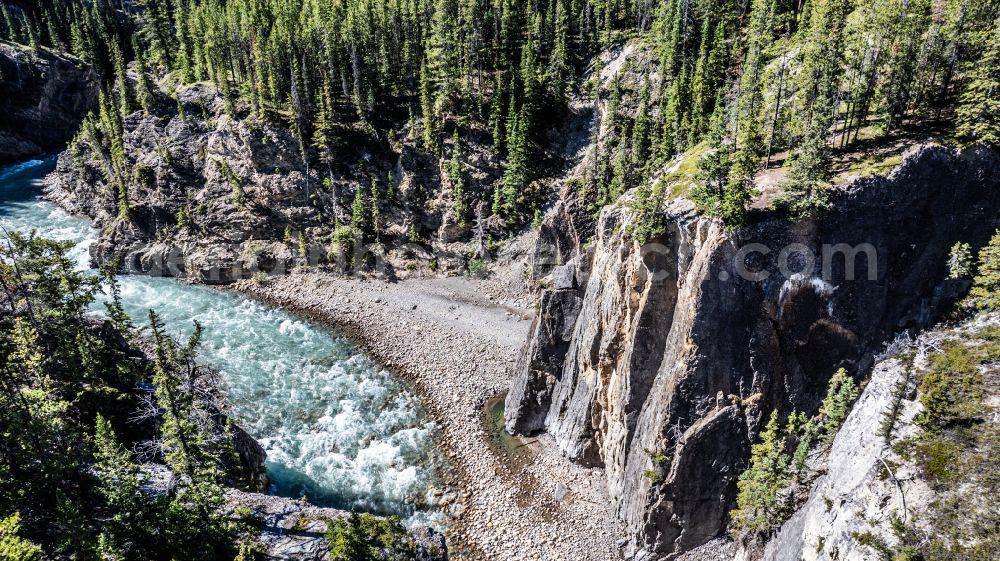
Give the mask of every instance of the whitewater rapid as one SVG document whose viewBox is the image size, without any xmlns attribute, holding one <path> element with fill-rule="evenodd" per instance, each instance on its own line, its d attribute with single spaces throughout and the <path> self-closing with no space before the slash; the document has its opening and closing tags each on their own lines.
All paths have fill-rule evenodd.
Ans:
<svg viewBox="0 0 1000 561">
<path fill-rule="evenodd" d="M 237 421 L 267 450 L 267 466 L 274 493 L 287 496 L 307 496 L 314 504 L 398 514 L 414 523 L 435 518 L 415 508 L 436 480 L 442 460 L 434 449 L 438 430 L 417 399 L 392 373 L 382 368 L 348 341 L 286 312 L 276 310 L 232 293 L 164 278 L 120 276 L 124 307 L 137 324 L 144 324 L 148 309 L 156 309 L 170 334 L 182 340 L 191 333 L 195 319 L 206 328 L 200 358 L 222 372 Z M 87 220 L 69 215 L 41 197 L 40 181 L 54 166 L 54 157 L 0 168 L 0 223 L 4 228 L 73 242 L 72 255 L 82 270 L 88 267 L 89 247 L 97 236 Z"/>
</svg>

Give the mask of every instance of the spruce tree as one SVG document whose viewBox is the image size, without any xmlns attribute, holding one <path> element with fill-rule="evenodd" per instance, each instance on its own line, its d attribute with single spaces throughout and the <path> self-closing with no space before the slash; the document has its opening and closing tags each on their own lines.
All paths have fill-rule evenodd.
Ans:
<svg viewBox="0 0 1000 561">
<path fill-rule="evenodd" d="M 0 38 L 14 42 L 19 42 L 18 28 L 10 13 L 9 9 L 6 2 L 0 2 L 0 15 L 2 15 L 2 27 L 0 27 Z"/>
<path fill-rule="evenodd" d="M 195 80 L 192 43 L 188 27 L 188 17 L 191 12 L 189 0 L 176 0 L 176 4 L 174 8 L 174 25 L 176 40 L 176 54 L 177 66 L 181 73 L 181 79 L 185 82 L 191 82 Z"/>
<path fill-rule="evenodd" d="M 505 144 L 505 120 L 507 105 L 507 97 L 510 90 L 507 82 L 503 77 L 503 73 L 497 71 L 490 108 L 489 119 L 489 125 L 492 135 L 493 149 L 495 153 L 502 154 Z"/>
<path fill-rule="evenodd" d="M 979 252 L 978 272 L 974 279 L 973 287 L 970 292 L 970 296 L 979 310 L 990 311 L 1000 311 L 1000 230 L 997 230 L 993 237 Z"/>
<path fill-rule="evenodd" d="M 333 151 L 335 139 L 334 122 L 332 103 L 332 96 L 328 84 L 324 83 L 318 101 L 318 110 L 313 125 L 313 138 L 312 145 L 317 151 L 322 162 L 326 164 L 328 168 L 333 164 Z"/>
<path fill-rule="evenodd" d="M 857 387 L 853 379 L 844 368 L 839 368 L 829 381 L 826 395 L 820 407 L 819 413 L 823 432 L 823 439 L 826 443 L 830 444 L 847 418 L 853 404 L 859 395 Z"/>
<path fill-rule="evenodd" d="M 692 78 L 691 92 L 692 116 L 692 126 L 696 135 L 702 135 L 710 128 L 712 115 L 722 105 L 716 102 L 723 96 L 729 60 L 730 38 L 732 25 L 732 18 L 730 14 L 723 12 L 709 34 L 705 35 L 709 30 L 708 26 L 703 30 L 703 46 L 710 38 L 711 42 L 707 49 L 707 54 L 702 56 L 704 46 L 700 49 L 698 62 L 695 69 L 696 78 Z M 712 18 L 706 18 L 707 23 Z"/>
<path fill-rule="evenodd" d="M 572 84 L 573 67 L 569 42 L 570 14 L 567 5 L 569 0 L 556 0 L 555 15 L 555 43 L 550 57 L 549 70 L 549 88 L 554 98 L 561 99 L 568 94 Z"/>
<path fill-rule="evenodd" d="M 449 181 L 451 185 L 452 208 L 451 206 L 452 215 L 459 224 L 465 224 L 467 217 L 467 206 L 465 200 L 464 183 L 462 171 L 462 157 L 461 146 L 457 126 L 452 137 L 452 156 L 447 169 Z"/>
<path fill-rule="evenodd" d="M 133 98 L 131 90 L 131 85 L 127 77 L 125 63 L 120 47 L 116 38 L 113 38 L 109 43 L 109 49 L 111 53 L 114 70 L 116 87 L 118 88 L 120 111 L 121 116 L 127 115 L 132 112 L 133 102 Z"/>
<path fill-rule="evenodd" d="M 431 89 L 431 79 L 426 60 L 422 60 L 420 70 L 420 80 L 419 84 L 424 148 L 430 151 L 435 151 L 437 147 L 436 125 L 434 111 L 434 106 Z"/>
<path fill-rule="evenodd" d="M 712 126 L 707 137 L 708 150 L 697 162 L 696 178 L 700 183 L 691 190 L 690 196 L 692 200 L 701 211 L 708 216 L 724 218 L 722 205 L 725 198 L 727 183 L 732 165 L 730 150 L 730 146 L 724 143 L 724 127 L 721 111 L 717 111 L 712 121 Z"/>
<path fill-rule="evenodd" d="M 969 77 L 963 89 L 956 112 L 956 135 L 967 142 L 984 142 L 1000 147 L 1000 16 L 993 23 L 992 29 L 982 33 L 983 39 L 980 43 L 980 55 L 978 60 L 970 66 Z"/>
<path fill-rule="evenodd" d="M 149 114 L 153 105 L 154 99 L 147 76 L 147 66 L 144 51 L 136 45 L 133 50 L 136 54 L 135 64 L 136 80 L 135 94 L 136 100 L 144 112 Z"/>
<path fill-rule="evenodd" d="M 755 185 L 755 177 L 760 168 L 760 157 L 763 147 L 759 126 L 751 126 L 746 132 L 731 158 L 731 164 L 722 203 L 721 215 L 726 223 L 733 227 L 739 227 L 745 223 L 749 206 L 757 192 Z"/>
<path fill-rule="evenodd" d="M 782 184 L 783 192 L 776 201 L 777 207 L 786 209 L 794 218 L 806 218 L 828 206 L 831 154 L 826 140 L 827 130 L 819 125 L 813 125 L 786 166 L 786 176 Z"/>
<path fill-rule="evenodd" d="M 632 162 L 635 167 L 640 169 L 644 167 L 648 158 L 650 122 L 649 109 L 650 96 L 649 89 L 649 80 L 647 76 L 643 81 L 640 92 L 639 99 L 639 104 L 632 131 L 631 148 Z"/>
<path fill-rule="evenodd" d="M 371 195 L 370 201 L 371 207 L 371 217 L 370 228 L 377 241 L 380 237 L 380 197 L 377 179 L 372 175 L 370 187 Z"/>
<path fill-rule="evenodd" d="M 529 169 L 527 139 L 526 111 L 523 106 L 520 111 L 516 113 L 514 121 L 509 125 L 510 131 L 508 135 L 507 158 L 504 163 L 504 171 L 502 179 L 500 214 L 506 218 L 514 218 L 519 212 L 519 197 L 527 187 L 530 179 L 529 174 Z"/>
<path fill-rule="evenodd" d="M 370 210 L 367 203 L 363 187 L 359 184 L 355 190 L 355 194 L 352 205 L 351 226 L 357 244 L 363 244 L 366 240 L 369 234 L 369 222 Z"/>
<path fill-rule="evenodd" d="M 439 86 L 439 94 L 443 100 L 449 98 L 457 93 L 458 75 L 460 68 L 458 38 L 458 0 L 434 0 L 430 32 L 428 39 L 428 63 L 429 69 Z M 425 80 L 422 75 L 421 81 Z"/>
<path fill-rule="evenodd" d="M 213 439 L 209 433 L 211 420 L 210 413 L 203 409 L 194 393 L 196 370 L 193 358 L 202 338 L 202 328 L 196 321 L 193 333 L 184 347 L 179 347 L 166 335 L 163 323 L 151 309 L 149 315 L 151 337 L 154 344 L 152 381 L 155 386 L 156 401 L 163 412 L 161 424 L 161 449 L 170 468 L 182 478 L 176 497 L 177 504 L 191 505 L 198 520 L 198 531 L 206 543 L 202 546 L 208 551 L 219 538 L 223 523 L 219 509 L 224 501 L 219 480 L 221 474 L 211 447 Z"/>
<path fill-rule="evenodd" d="M 750 467 L 740 475 L 737 485 L 737 509 L 732 512 L 731 516 L 734 526 L 748 532 L 766 532 L 771 530 L 782 522 L 790 506 L 781 493 L 788 483 L 790 458 L 786 450 L 778 422 L 776 409 L 771 414 L 765 429 L 760 435 L 760 442 L 751 447 Z"/>
<path fill-rule="evenodd" d="M 805 32 L 798 98 L 798 125 L 803 132 L 801 140 L 786 164 L 786 178 L 783 184 L 784 192 L 778 202 L 796 217 L 804 217 L 826 207 L 828 183 L 831 177 L 832 158 L 828 138 L 838 98 L 837 91 L 842 70 L 843 40 L 844 25 L 851 6 L 850 0 L 815 0 L 810 11 L 809 25 Z"/>
<path fill-rule="evenodd" d="M 141 472 L 132 460 L 128 451 L 121 445 L 109 421 L 98 414 L 94 442 L 95 470 L 100 478 L 101 484 L 98 490 L 105 502 L 105 506 L 110 515 L 103 525 L 102 532 L 102 548 L 110 548 L 128 555 L 131 544 L 149 539 L 148 532 L 155 532 L 158 526 L 162 526 L 162 520 L 157 520 L 155 499 L 149 497 L 143 492 L 140 478 Z M 141 533 L 148 535 L 136 535 Z"/>
<path fill-rule="evenodd" d="M 21 516 L 16 512 L 0 520 L 0 553 L 5 561 L 41 561 L 43 557 L 42 547 L 20 536 L 21 532 Z"/>
</svg>

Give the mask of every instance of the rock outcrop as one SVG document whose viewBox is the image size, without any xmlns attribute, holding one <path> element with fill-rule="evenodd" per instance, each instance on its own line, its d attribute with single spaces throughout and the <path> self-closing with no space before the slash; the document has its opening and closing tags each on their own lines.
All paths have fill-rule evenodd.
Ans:
<svg viewBox="0 0 1000 561">
<path fill-rule="evenodd" d="M 877 558 L 910 559 L 928 558 L 927 550 L 974 558 L 977 549 L 991 559 L 996 554 L 996 525 L 990 521 L 990 512 L 996 512 L 995 488 L 984 482 L 995 478 L 993 460 L 979 465 L 976 473 L 967 473 L 947 483 L 941 473 L 954 473 L 980 456 L 996 457 L 995 433 L 1000 422 L 996 407 L 1000 402 L 1000 387 L 995 383 L 1000 364 L 988 355 L 995 352 L 997 340 L 984 335 L 1000 328 L 1000 314 L 987 312 L 926 331 L 914 340 L 908 338 L 892 345 L 876 364 L 866 386 L 826 454 L 819 454 L 823 474 L 815 481 L 800 507 L 761 548 L 738 548 L 733 557 L 738 561 L 866 561 Z M 975 420 L 960 427 L 939 427 L 929 432 L 919 417 L 928 413 L 924 382 L 931 371 L 939 366 L 950 348 L 982 349 L 985 344 L 994 348 L 981 357 L 982 392 L 971 412 Z M 960 434 L 955 447 L 943 455 L 917 443 L 953 439 Z M 944 466 L 933 459 L 945 457 Z"/>
<path fill-rule="evenodd" d="M 236 456 L 224 466 L 231 479 L 233 484 L 242 489 L 259 492 L 266 492 L 270 486 L 270 482 L 266 468 L 266 452 L 260 443 L 239 426 L 229 426 L 229 432 L 231 433 Z"/>
<path fill-rule="evenodd" d="M 279 116 L 259 117 L 246 108 L 228 110 L 222 96 L 208 84 L 179 85 L 173 76 L 145 75 L 155 99 L 148 111 L 136 110 L 122 117 L 123 162 L 117 162 L 103 135 L 84 135 L 60 156 L 56 169 L 46 180 L 46 196 L 70 212 L 90 216 L 102 234 L 90 251 L 96 264 L 119 260 L 123 272 L 180 277 L 211 284 L 226 283 L 261 274 L 282 274 L 299 265 L 328 265 L 341 269 L 364 266 L 393 278 L 438 268 L 464 270 L 472 237 L 471 221 L 457 222 L 453 217 L 452 191 L 440 160 L 417 148 L 400 127 L 388 138 L 363 123 L 344 123 L 332 161 L 317 167 L 318 156 L 307 146 L 310 161 L 304 161 L 297 136 Z M 483 200 L 499 176 L 499 164 L 490 151 L 485 130 L 463 130 L 462 152 L 467 166 L 464 189 L 469 200 Z M 352 224 L 352 204 L 356 197 L 372 226 L 364 247 L 337 226 Z M 133 64 L 128 77 L 139 80 Z"/>
<path fill-rule="evenodd" d="M 99 87 L 96 74 L 77 58 L 42 48 L 34 51 L 22 45 L 0 41 L 0 96 L 5 108 L 0 114 L 0 164 L 31 156 L 63 146 L 75 135 L 84 116 L 96 107 Z"/>
<path fill-rule="evenodd" d="M 341 510 L 317 507 L 301 500 L 228 490 L 226 497 L 231 516 L 239 517 L 238 508 L 248 510 L 261 524 L 260 542 L 264 547 L 263 558 L 269 561 L 327 561 L 331 559 L 330 546 L 325 536 L 331 521 L 346 519 L 352 514 Z M 383 548 L 379 553 L 381 559 L 413 561 L 448 561 L 448 552 L 444 535 L 428 526 L 417 526 L 402 535 L 405 542 L 403 550 L 391 550 Z"/>
<path fill-rule="evenodd" d="M 874 367 L 867 385 L 835 439 L 826 460 L 826 473 L 816 481 L 806 502 L 765 546 L 762 558 L 774 561 L 795 561 L 831 558 L 831 554 L 841 561 L 865 561 L 872 558 L 872 550 L 858 541 L 853 535 L 869 529 L 868 519 L 883 522 L 888 535 L 888 514 L 902 512 L 906 500 L 894 484 L 894 478 L 903 474 L 881 475 L 884 466 L 879 459 L 889 456 L 889 447 L 878 429 L 891 405 L 896 384 L 905 376 L 905 367 L 897 357 L 879 363 Z M 912 419 L 920 409 L 919 401 L 903 400 L 896 426 L 906 427 L 897 435 L 903 437 L 913 430 Z M 910 503 L 917 499 L 917 491 L 910 489 Z M 754 557 L 744 552 L 743 558 Z"/>
<path fill-rule="evenodd" d="M 603 210 L 591 253 L 570 264 L 576 284 L 543 290 L 541 311 L 506 405 L 508 429 L 515 432 L 549 431 L 567 456 L 584 464 L 604 467 L 617 514 L 629 531 L 626 555 L 639 559 L 669 558 L 708 541 L 725 528 L 735 489 L 763 417 L 773 411 L 816 410 L 831 375 L 842 366 L 860 378 L 870 369 L 874 353 L 898 332 L 926 327 L 966 286 L 946 280 L 949 249 L 957 240 L 981 247 L 997 227 L 1000 214 L 1000 154 L 979 146 L 962 152 L 936 145 L 913 150 L 892 174 L 859 179 L 833 194 L 830 208 L 809 220 L 793 222 L 769 212 L 758 213 L 750 226 L 731 233 L 715 221 L 699 216 L 683 198 L 670 202 L 664 216 L 665 234 L 641 246 L 628 236 L 635 215 L 627 206 Z"/>
</svg>

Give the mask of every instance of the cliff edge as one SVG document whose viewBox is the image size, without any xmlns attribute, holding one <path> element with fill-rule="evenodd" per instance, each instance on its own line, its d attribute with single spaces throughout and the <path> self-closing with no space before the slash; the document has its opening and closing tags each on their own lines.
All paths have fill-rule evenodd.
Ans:
<svg viewBox="0 0 1000 561">
<path fill-rule="evenodd" d="M 996 229 L 1000 212 L 1000 153 L 982 146 L 963 150 L 934 145 L 914 147 L 891 175 L 860 178 L 833 193 L 829 210 L 797 223 L 769 212 L 761 212 L 748 227 L 728 232 L 718 221 L 699 216 L 684 198 L 671 201 L 663 214 L 664 233 L 640 245 L 633 235 L 637 212 L 627 203 L 603 210 L 593 241 L 545 266 L 540 311 L 506 404 L 507 429 L 516 433 L 550 432 L 566 455 L 582 464 L 604 467 L 616 511 L 628 530 L 627 558 L 672 558 L 723 533 L 734 501 L 737 479 L 747 465 L 751 445 L 770 412 L 816 411 L 832 373 L 842 367 L 860 380 L 871 370 L 874 355 L 898 333 L 926 328 L 967 289 L 967 281 L 947 280 L 948 249 L 959 240 L 981 248 Z M 540 245 L 561 228 L 560 239 L 576 235 L 562 205 L 556 205 L 543 225 Z"/>
</svg>

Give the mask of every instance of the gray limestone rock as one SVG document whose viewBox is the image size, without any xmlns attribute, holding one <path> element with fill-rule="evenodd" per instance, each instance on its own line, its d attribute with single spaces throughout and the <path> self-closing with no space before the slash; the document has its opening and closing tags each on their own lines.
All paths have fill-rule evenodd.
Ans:
<svg viewBox="0 0 1000 561">
<path fill-rule="evenodd" d="M 982 146 L 961 151 L 941 146 L 923 146 L 911 151 L 892 175 L 862 178 L 831 194 L 831 209 L 796 223 L 761 210 L 744 229 L 728 231 L 716 221 L 697 216 L 685 200 L 671 201 L 664 211 L 665 236 L 642 247 L 628 237 L 629 208 L 606 208 L 601 216 L 575 325 L 562 361 L 555 352 L 542 371 L 525 360 L 516 376 L 506 404 L 507 428 L 520 432 L 545 428 L 568 457 L 587 465 L 604 467 L 617 514 L 629 531 L 629 548 L 636 558 L 668 558 L 703 544 L 723 531 L 735 495 L 734 477 L 745 467 L 751 442 L 769 411 L 816 410 L 832 374 L 841 366 L 860 378 L 870 370 L 874 353 L 898 332 L 926 327 L 961 291 L 947 278 L 946 257 L 956 240 L 980 247 L 996 229 L 1000 208 L 1000 154 Z M 527 349 L 546 349 L 552 340 L 553 325 L 538 321 Z M 652 479 L 642 475 L 655 468 L 652 451 L 660 451 L 669 458 L 663 477 Z M 746 404 L 741 414 L 718 412 L 732 394 Z M 704 431 L 705 436 L 694 446 L 688 439 Z"/>
</svg>

